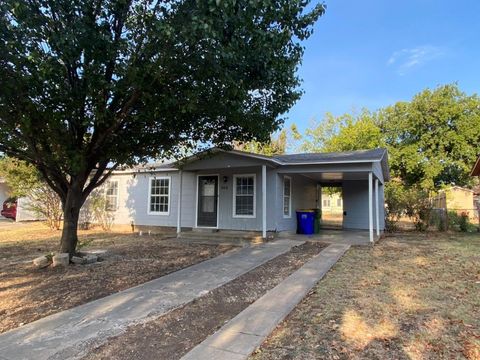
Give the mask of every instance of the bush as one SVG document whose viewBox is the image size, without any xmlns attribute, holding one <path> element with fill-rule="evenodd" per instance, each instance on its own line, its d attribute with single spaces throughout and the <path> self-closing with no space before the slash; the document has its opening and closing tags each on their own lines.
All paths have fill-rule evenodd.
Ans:
<svg viewBox="0 0 480 360">
<path fill-rule="evenodd" d="M 462 212 L 460 216 L 459 227 L 461 232 L 468 232 L 469 228 L 469 222 L 468 213 L 464 212 Z"/>
<path fill-rule="evenodd" d="M 447 218 L 448 216 L 444 209 L 436 209 L 432 211 L 430 218 L 430 225 L 436 227 L 438 231 L 442 231 L 442 232 L 447 230 L 447 224 L 448 220 Z"/>
<path fill-rule="evenodd" d="M 105 197 L 101 192 L 99 193 L 91 194 L 91 199 L 90 197 L 89 205 L 93 214 L 93 217 L 96 221 L 101 226 L 104 231 L 110 231 L 112 227 L 114 220 L 114 213 L 107 210 L 107 201 Z"/>
<path fill-rule="evenodd" d="M 386 184 L 385 189 L 385 204 L 386 202 L 385 213 L 386 217 L 385 222 L 386 231 L 391 232 L 398 230 L 398 221 L 400 220 L 401 216 L 405 215 L 406 203 L 406 192 L 404 186 L 400 183 L 394 180 Z"/>
</svg>

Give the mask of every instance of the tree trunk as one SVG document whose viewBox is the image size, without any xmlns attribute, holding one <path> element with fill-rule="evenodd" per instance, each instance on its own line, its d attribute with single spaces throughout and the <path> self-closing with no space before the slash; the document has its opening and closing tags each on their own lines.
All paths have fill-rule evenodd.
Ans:
<svg viewBox="0 0 480 360">
<path fill-rule="evenodd" d="M 64 217 L 64 221 L 61 241 L 60 246 L 60 251 L 63 253 L 69 253 L 71 257 L 76 254 L 76 248 L 78 241 L 77 233 L 80 210 L 82 206 L 83 202 L 82 186 L 74 185 L 69 190 L 63 205 Z"/>
</svg>

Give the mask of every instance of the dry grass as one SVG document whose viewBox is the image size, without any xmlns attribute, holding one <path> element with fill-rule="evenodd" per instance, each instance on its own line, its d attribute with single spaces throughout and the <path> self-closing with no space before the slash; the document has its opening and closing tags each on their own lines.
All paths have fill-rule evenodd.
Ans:
<svg viewBox="0 0 480 360">
<path fill-rule="evenodd" d="M 256 360 L 277 359 L 461 359 L 480 360 L 480 236 L 476 234 L 425 234 L 409 233 L 389 237 L 373 248 L 352 248 L 335 266 L 310 294 L 276 330 L 252 358 Z"/>
<path fill-rule="evenodd" d="M 0 333 L 46 316 L 145 282 L 218 255 L 233 248 L 229 246 L 201 245 L 182 244 L 159 236 L 140 236 L 129 233 L 105 233 L 98 230 L 80 231 L 79 239 L 84 242 L 88 240 L 87 250 L 100 249 L 107 250 L 103 261 L 92 265 L 72 265 L 67 268 L 57 268 L 35 269 L 31 263 L 32 258 L 57 250 L 60 232 L 50 230 L 40 223 L 13 225 L 0 226 Z"/>
</svg>

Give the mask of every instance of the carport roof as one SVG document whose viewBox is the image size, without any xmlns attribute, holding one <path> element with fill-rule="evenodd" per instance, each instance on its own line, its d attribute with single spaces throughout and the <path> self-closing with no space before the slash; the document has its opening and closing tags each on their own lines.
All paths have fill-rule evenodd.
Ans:
<svg viewBox="0 0 480 360">
<path fill-rule="evenodd" d="M 377 149 L 340 152 L 318 153 L 306 153 L 282 155 L 273 156 L 273 158 L 285 164 L 310 164 L 327 163 L 366 162 L 381 161 L 386 152 L 386 149 L 380 148 L 375 148 Z"/>
</svg>

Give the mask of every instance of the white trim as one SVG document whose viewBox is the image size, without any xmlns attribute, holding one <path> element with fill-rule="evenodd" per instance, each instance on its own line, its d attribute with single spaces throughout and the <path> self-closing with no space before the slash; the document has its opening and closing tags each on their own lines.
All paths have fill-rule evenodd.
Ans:
<svg viewBox="0 0 480 360">
<path fill-rule="evenodd" d="M 373 234 L 373 198 L 372 200 L 373 194 L 372 184 L 373 180 L 373 176 L 372 172 L 369 172 L 368 187 L 368 198 L 369 196 L 368 203 L 368 208 L 369 228 L 369 238 L 371 243 L 375 242 L 374 241 Z"/>
<path fill-rule="evenodd" d="M 177 214 L 177 233 L 178 235 L 181 231 L 181 216 L 182 206 L 181 208 L 182 202 L 182 197 L 183 177 L 183 171 L 180 171 L 179 174 L 179 186 L 178 195 Z"/>
<path fill-rule="evenodd" d="M 292 216 L 292 177 L 285 175 L 283 177 L 282 197 L 282 210 L 283 218 L 286 219 L 290 219 Z M 288 215 L 285 215 L 284 210 L 285 190 L 285 179 L 289 179 L 290 183 L 289 192 L 288 198 L 289 196 L 289 204 Z"/>
<path fill-rule="evenodd" d="M 106 205 L 108 204 L 108 197 L 112 197 L 112 195 L 108 195 L 108 188 L 109 184 L 114 183 L 116 183 L 116 194 L 115 198 L 116 200 L 114 209 L 104 209 L 107 211 L 112 212 L 116 212 L 119 208 L 119 197 L 120 193 L 119 180 L 117 179 L 113 179 L 111 180 L 107 180 L 104 189 L 104 194 Z"/>
<path fill-rule="evenodd" d="M 379 181 L 377 177 L 375 180 L 375 194 L 376 212 L 376 234 L 378 238 L 380 235 L 379 213 Z"/>
<path fill-rule="evenodd" d="M 158 215 L 167 216 L 170 214 L 171 202 L 171 176 L 150 176 L 148 182 L 148 189 L 147 210 L 147 214 L 150 215 Z M 151 207 L 151 184 L 153 179 L 157 180 L 162 179 L 168 179 L 168 211 L 166 212 L 160 212 L 150 211 Z"/>
<path fill-rule="evenodd" d="M 256 174 L 254 173 L 252 174 L 234 174 L 233 177 L 233 190 L 232 188 L 233 199 L 232 204 L 233 202 L 232 217 L 235 218 L 256 218 L 256 192 L 257 194 L 256 187 L 257 187 Z M 254 181 L 253 205 L 253 215 L 237 215 L 236 212 L 236 180 L 237 178 L 241 178 L 243 177 L 253 177 Z"/>
<path fill-rule="evenodd" d="M 266 204 L 267 200 L 267 176 L 266 165 L 262 165 L 262 236 L 265 240 L 267 236 L 267 208 Z"/>
<path fill-rule="evenodd" d="M 219 189 L 220 178 L 219 174 L 197 174 L 196 178 L 196 182 L 195 209 L 195 228 L 217 229 L 219 228 L 219 200 L 220 196 Z M 201 177 L 202 176 L 213 176 L 217 177 L 217 225 L 214 227 L 202 226 L 198 226 L 198 207 L 199 185 L 199 177 Z"/>
</svg>

